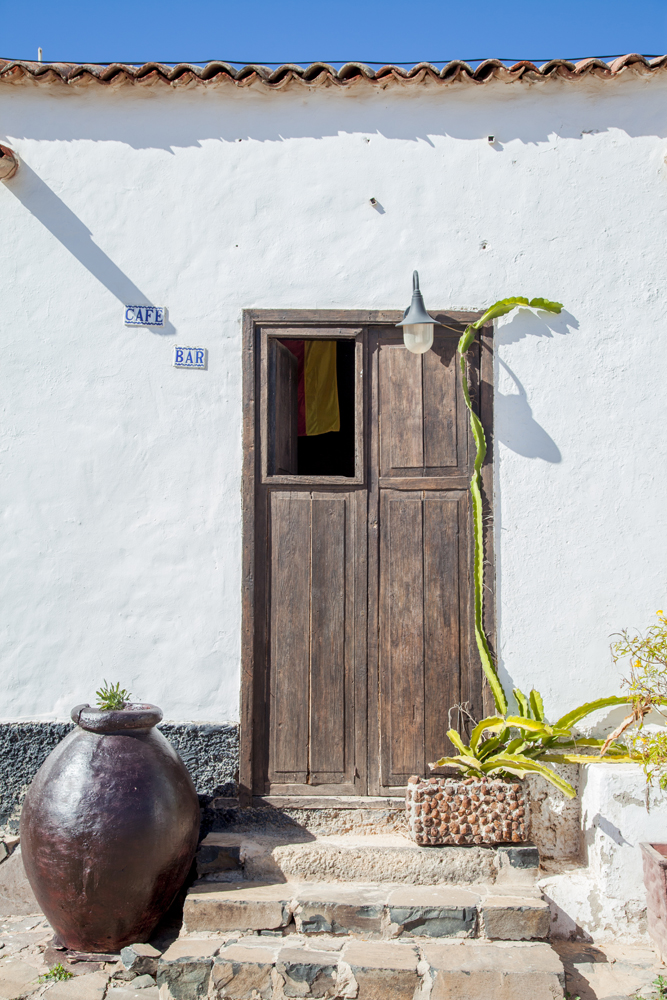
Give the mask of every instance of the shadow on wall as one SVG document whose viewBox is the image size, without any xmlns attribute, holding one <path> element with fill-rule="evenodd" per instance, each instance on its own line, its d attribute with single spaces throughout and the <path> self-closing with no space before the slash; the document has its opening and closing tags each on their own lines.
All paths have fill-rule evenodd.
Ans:
<svg viewBox="0 0 667 1000">
<path fill-rule="evenodd" d="M 499 359 L 499 363 L 508 373 L 518 389 L 518 393 L 506 395 L 496 391 L 494 402 L 494 420 L 496 437 L 505 447 L 526 458 L 538 458 L 551 463 L 560 463 L 562 458 L 559 448 L 543 427 L 534 419 L 525 389 L 517 377 L 505 362 Z"/>
<path fill-rule="evenodd" d="M 506 448 L 524 457 L 533 459 L 538 458 L 546 462 L 559 463 L 562 459 L 560 449 L 544 428 L 534 419 L 526 391 L 518 378 L 498 353 L 503 346 L 514 344 L 528 337 L 541 337 L 551 339 L 556 335 L 566 335 L 579 328 L 579 321 L 565 309 L 558 315 L 521 309 L 513 313 L 510 320 L 498 328 L 495 335 L 496 356 L 500 365 L 510 376 L 519 392 L 505 395 L 497 390 L 494 395 L 494 435 Z M 503 547 L 498 545 L 495 556 L 496 562 L 496 596 L 498 620 L 498 633 L 502 634 L 502 592 L 503 580 L 502 569 Z M 503 657 L 499 655 L 498 664 L 501 681 L 506 690 L 512 690 L 516 685 Z M 498 503 L 493 514 L 498 539 L 502 530 L 502 505 Z"/>
<path fill-rule="evenodd" d="M 156 305 L 124 273 L 93 240 L 91 232 L 78 217 L 32 169 L 23 159 L 18 175 L 7 188 L 38 221 L 100 282 L 124 305 Z M 163 328 L 150 327 L 151 331 L 166 335 L 176 334 L 175 328 L 168 320 Z"/>
<path fill-rule="evenodd" d="M 528 146 L 549 142 L 554 138 L 583 140 L 595 148 L 596 136 L 616 130 L 631 137 L 645 135 L 667 138 L 663 109 L 664 85 L 627 75 L 618 80 L 567 82 L 546 81 L 539 85 L 539 100 L 532 86 L 519 83 L 379 89 L 361 86 L 342 92 L 309 91 L 298 84 L 278 93 L 252 88 L 240 91 L 231 83 L 178 92 L 166 85 L 126 88 L 121 98 L 114 90 L 93 84 L 84 94 L 58 87 L 57 99 L 45 103 L 44 113 L 25 115 L 20 99 L 3 110 L 3 127 L 11 137 L 67 141 L 84 138 L 94 141 L 118 140 L 136 149 L 159 148 L 173 154 L 177 148 L 195 147 L 210 139 L 225 143 L 250 141 L 283 143 L 294 138 L 319 139 L 349 135 L 405 140 L 435 146 L 444 137 L 480 142 L 493 132 L 497 141 L 489 155 L 499 154 L 506 143 L 517 140 Z"/>
<path fill-rule="evenodd" d="M 498 441 L 515 453 L 531 459 L 537 458 L 550 463 L 559 463 L 562 459 L 560 449 L 548 433 L 534 418 L 525 388 L 506 362 L 499 357 L 499 363 L 512 379 L 517 389 L 517 393 L 506 394 L 496 391 L 494 398 L 494 432 Z M 554 334 L 565 335 L 572 329 L 578 329 L 578 321 L 565 310 L 558 316 L 542 313 L 537 316 L 527 310 L 520 310 L 511 321 L 497 331 L 496 342 L 498 347 L 516 343 L 528 336 L 553 338 Z"/>
<path fill-rule="evenodd" d="M 590 830 L 586 831 L 589 835 L 587 839 L 588 843 L 595 837 L 595 829 L 598 828 L 618 845 L 631 847 L 635 846 L 623 837 L 621 830 L 598 812 L 590 822 Z"/>
</svg>

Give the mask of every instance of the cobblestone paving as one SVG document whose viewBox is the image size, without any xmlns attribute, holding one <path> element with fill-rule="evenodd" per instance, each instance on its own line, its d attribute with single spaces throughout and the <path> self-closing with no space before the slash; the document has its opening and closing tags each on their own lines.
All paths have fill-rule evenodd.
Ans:
<svg viewBox="0 0 667 1000">
<path fill-rule="evenodd" d="M 52 929 L 38 908 L 22 870 L 19 847 L 0 861 L 0 1000 L 33 1000 L 48 995 L 48 1000 L 159 1000 L 154 976 L 130 972 L 120 961 L 81 960 L 80 956 L 54 948 Z M 553 945 L 565 967 L 567 996 L 584 1000 L 631 1000 L 638 996 L 651 1000 L 658 996 L 652 984 L 658 974 L 667 975 L 667 968 L 658 962 L 652 949 L 647 946 L 554 941 Z M 59 963 L 72 974 L 72 978 L 63 981 L 43 980 L 49 969 Z M 173 927 L 152 942 L 161 952 L 170 946 L 178 931 Z M 17 912 L 11 913 L 13 901 Z"/>
<path fill-rule="evenodd" d="M 667 968 L 658 961 L 653 950 L 649 946 L 621 944 L 606 944 L 599 945 L 580 942 L 553 941 L 552 945 L 559 954 L 564 966 L 566 975 L 566 988 L 571 998 L 583 1000 L 630 1000 L 638 996 L 651 1000 L 659 995 L 651 984 L 659 974 L 667 976 Z"/>
</svg>

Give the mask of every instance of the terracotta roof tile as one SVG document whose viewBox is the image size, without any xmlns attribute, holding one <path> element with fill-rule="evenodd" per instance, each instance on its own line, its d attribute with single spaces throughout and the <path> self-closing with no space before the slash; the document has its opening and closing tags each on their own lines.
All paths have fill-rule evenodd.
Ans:
<svg viewBox="0 0 667 1000">
<path fill-rule="evenodd" d="M 140 66 L 117 63 L 105 65 L 99 64 L 45 63 L 0 59 L 0 82 L 17 83 L 30 82 L 81 85 L 96 83 L 107 85 L 137 83 L 142 85 L 167 84 L 174 86 L 204 85 L 226 81 L 242 88 L 257 84 L 271 90 L 277 90 L 295 84 L 311 88 L 325 86 L 348 88 L 361 83 L 384 87 L 390 84 L 402 85 L 429 82 L 441 84 L 464 82 L 479 84 L 494 80 L 506 82 L 555 78 L 578 80 L 590 76 L 605 79 L 629 72 L 651 75 L 667 68 L 667 55 L 649 60 L 640 54 L 632 53 L 621 57 L 608 64 L 598 58 L 588 58 L 576 63 L 555 59 L 540 66 L 528 61 L 520 61 L 509 67 L 498 59 L 486 59 L 474 69 L 464 61 L 451 61 L 440 69 L 428 63 L 419 63 L 409 69 L 393 65 L 373 69 L 361 63 L 349 62 L 337 70 L 326 63 L 314 63 L 306 67 L 293 64 L 285 64 L 276 68 L 252 64 L 237 68 L 228 63 L 214 61 L 204 65 L 147 63 Z"/>
</svg>

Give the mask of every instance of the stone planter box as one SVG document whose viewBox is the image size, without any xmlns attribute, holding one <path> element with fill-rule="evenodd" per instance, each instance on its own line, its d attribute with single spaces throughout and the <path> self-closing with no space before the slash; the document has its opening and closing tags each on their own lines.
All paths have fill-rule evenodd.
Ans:
<svg viewBox="0 0 667 1000">
<path fill-rule="evenodd" d="M 667 960 L 667 844 L 653 844 L 642 842 L 640 846 L 642 854 L 643 869 L 647 903 L 647 927 L 654 944 L 657 955 L 663 963 Z"/>
<path fill-rule="evenodd" d="M 420 845 L 524 843 L 528 838 L 530 826 L 529 800 L 526 783 L 517 779 L 510 782 L 497 779 L 483 781 L 472 778 L 433 777 L 429 779 L 410 777 L 406 794 L 406 808 L 408 828 L 413 839 Z"/>
</svg>

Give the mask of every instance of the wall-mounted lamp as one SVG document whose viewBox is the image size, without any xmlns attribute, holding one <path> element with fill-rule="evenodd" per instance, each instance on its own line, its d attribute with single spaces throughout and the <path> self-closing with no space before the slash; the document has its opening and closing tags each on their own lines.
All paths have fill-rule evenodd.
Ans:
<svg viewBox="0 0 667 1000">
<path fill-rule="evenodd" d="M 413 271 L 413 292 L 412 301 L 409 308 L 405 311 L 403 320 L 395 325 L 403 328 L 404 344 L 409 351 L 416 354 L 423 354 L 432 347 L 434 335 L 434 325 L 441 325 L 426 312 L 421 292 L 420 293 L 418 271 Z"/>
<path fill-rule="evenodd" d="M 4 181 L 9 179 L 14 176 L 18 168 L 18 158 L 15 152 L 8 147 L 0 144 L 0 180 Z"/>
</svg>

